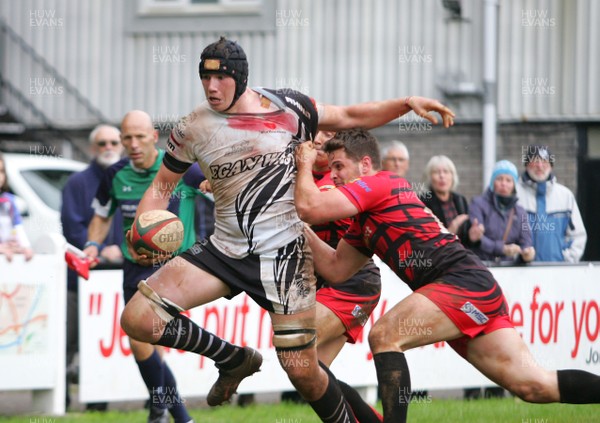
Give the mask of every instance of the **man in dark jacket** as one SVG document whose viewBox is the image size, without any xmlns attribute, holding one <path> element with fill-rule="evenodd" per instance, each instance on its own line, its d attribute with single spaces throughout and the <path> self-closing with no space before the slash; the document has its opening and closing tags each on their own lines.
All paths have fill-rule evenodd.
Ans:
<svg viewBox="0 0 600 423">
<path fill-rule="evenodd" d="M 91 204 L 98 187 L 104 175 L 104 170 L 119 160 L 123 151 L 118 128 L 107 125 L 99 125 L 90 134 L 89 138 L 92 161 L 85 170 L 72 174 L 64 186 L 62 194 L 61 219 L 63 233 L 67 242 L 82 250 L 87 239 L 87 228 L 94 214 Z M 67 382 L 77 379 L 77 364 L 73 360 L 75 355 L 78 351 L 78 278 L 76 272 L 69 269 L 67 281 Z M 108 236 L 102 247 L 101 258 L 106 261 L 117 262 L 122 261 L 122 255 L 119 248 L 122 238 L 122 230 L 121 219 L 115 219 Z M 94 410 L 106 410 L 106 403 L 89 404 L 86 408 Z M 67 406 L 71 403 L 67 385 Z"/>
</svg>

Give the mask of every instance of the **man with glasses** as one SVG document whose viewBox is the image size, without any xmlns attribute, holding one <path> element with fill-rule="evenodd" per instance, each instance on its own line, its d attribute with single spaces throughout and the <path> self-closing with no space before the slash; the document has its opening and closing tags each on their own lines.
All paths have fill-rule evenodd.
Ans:
<svg viewBox="0 0 600 423">
<path fill-rule="evenodd" d="M 70 176 L 63 189 L 62 196 L 61 221 L 64 235 L 67 241 L 81 250 L 87 240 L 87 228 L 94 214 L 91 204 L 95 193 L 105 173 L 105 169 L 118 161 L 122 155 L 123 149 L 120 139 L 120 131 L 115 127 L 107 125 L 99 125 L 89 134 L 89 150 L 92 160 L 87 168 Z M 78 350 L 78 296 L 77 273 L 69 269 L 67 280 L 68 287 L 67 294 L 67 382 L 66 401 L 68 406 L 70 402 L 69 389 L 69 382 L 76 382 L 78 375 L 78 362 L 73 360 Z M 101 248 L 100 257 L 103 261 L 117 262 L 123 259 L 119 246 L 122 240 L 122 228 L 121 219 L 115 219 L 107 237 Z M 90 403 L 85 407 L 89 410 L 104 411 L 107 407 L 106 403 Z"/>
<path fill-rule="evenodd" d="M 383 170 L 389 171 L 395 173 L 401 177 L 406 177 L 409 167 L 409 153 L 405 144 L 399 141 L 392 141 L 390 145 L 385 149 L 383 151 L 383 155 L 382 166 Z"/>
</svg>

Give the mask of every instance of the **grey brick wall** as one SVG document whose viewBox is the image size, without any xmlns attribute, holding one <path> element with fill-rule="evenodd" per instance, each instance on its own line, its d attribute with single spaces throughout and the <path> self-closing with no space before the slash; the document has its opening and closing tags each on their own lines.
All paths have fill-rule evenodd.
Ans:
<svg viewBox="0 0 600 423">
<path fill-rule="evenodd" d="M 384 148 L 390 140 L 400 140 L 407 145 L 410 155 L 410 166 L 408 178 L 417 187 L 423 186 L 425 179 L 423 172 L 427 162 L 432 156 L 442 154 L 448 156 L 456 165 L 460 180 L 457 191 L 466 196 L 469 201 L 475 196 L 483 193 L 482 174 L 482 129 L 480 124 L 458 124 L 449 129 L 430 125 L 401 125 L 395 124 L 372 130 Z M 528 144 L 538 144 L 547 145 L 555 157 L 555 166 L 554 170 L 559 182 L 567 186 L 576 194 L 577 182 L 577 132 L 574 124 L 548 123 L 516 123 L 500 125 L 498 130 L 497 149 L 497 160 L 508 159 L 516 165 L 520 173 L 524 170 L 522 155 Z"/>
</svg>

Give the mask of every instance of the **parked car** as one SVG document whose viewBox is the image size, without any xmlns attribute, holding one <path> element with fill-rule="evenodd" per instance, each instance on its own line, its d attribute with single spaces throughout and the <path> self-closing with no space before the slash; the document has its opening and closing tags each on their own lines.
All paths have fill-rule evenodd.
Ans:
<svg viewBox="0 0 600 423">
<path fill-rule="evenodd" d="M 63 233 L 60 220 L 61 192 L 69 176 L 73 173 L 81 171 L 87 167 L 86 163 L 58 157 L 45 155 L 4 153 L 4 156 L 9 189 L 17 198 L 17 205 L 22 216 L 25 230 L 33 246 L 42 233 Z"/>
</svg>

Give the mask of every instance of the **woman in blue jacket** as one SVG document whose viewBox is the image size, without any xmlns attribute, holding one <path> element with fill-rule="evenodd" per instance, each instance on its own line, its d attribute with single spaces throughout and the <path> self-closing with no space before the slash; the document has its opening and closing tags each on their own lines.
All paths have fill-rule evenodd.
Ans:
<svg viewBox="0 0 600 423">
<path fill-rule="evenodd" d="M 476 219 L 485 226 L 484 233 L 478 245 L 473 247 L 473 251 L 483 260 L 505 262 L 523 261 L 528 262 L 533 260 L 535 256 L 535 251 L 532 245 L 532 238 L 526 212 L 521 206 L 517 205 L 516 186 L 518 178 L 518 173 L 514 164 L 506 160 L 495 163 L 489 186 L 481 196 L 473 198 L 469 211 L 470 221 Z"/>
</svg>

